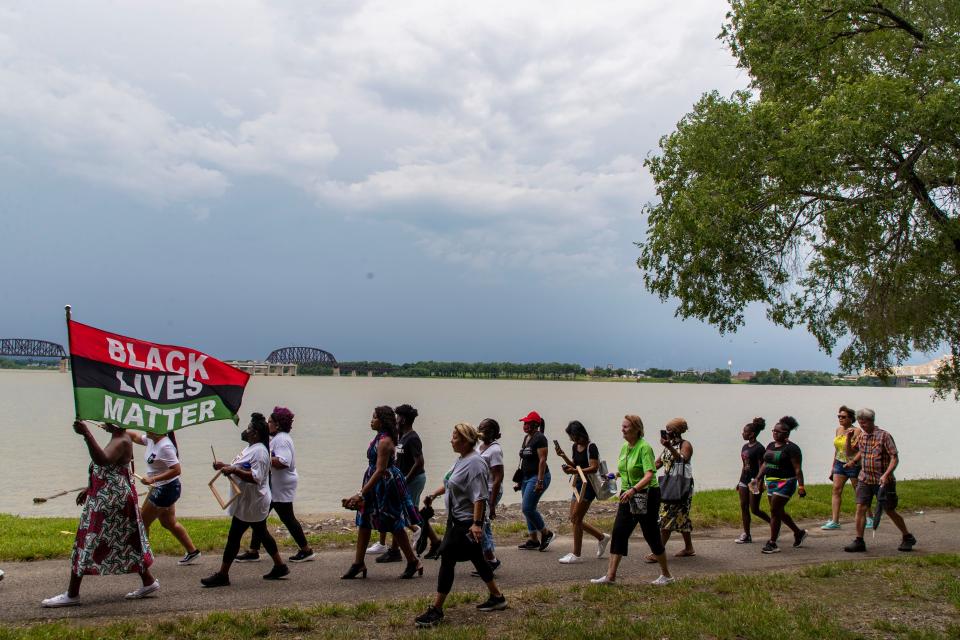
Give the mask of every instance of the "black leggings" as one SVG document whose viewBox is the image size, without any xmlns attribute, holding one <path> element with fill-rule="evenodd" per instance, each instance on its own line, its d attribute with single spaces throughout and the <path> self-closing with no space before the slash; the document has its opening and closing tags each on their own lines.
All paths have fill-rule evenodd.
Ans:
<svg viewBox="0 0 960 640">
<path fill-rule="evenodd" d="M 259 538 L 266 550 L 271 556 L 277 553 L 278 549 L 276 542 L 269 533 L 266 523 L 266 519 L 259 522 L 246 522 L 234 517 L 232 519 L 227 541 L 223 554 L 223 562 L 228 564 L 233 562 L 236 557 L 241 545 L 241 539 L 248 528 L 251 528 L 254 536 Z"/>
<path fill-rule="evenodd" d="M 643 536 L 653 554 L 658 555 L 664 553 L 664 546 L 662 542 L 659 523 L 660 493 L 659 487 L 648 488 L 648 498 L 647 513 L 643 515 L 635 515 L 630 512 L 629 502 L 620 502 L 612 531 L 610 553 L 623 556 L 628 556 L 628 541 L 636 526 L 640 526 Z"/>
<path fill-rule="evenodd" d="M 448 594 L 451 590 L 454 580 L 456 562 L 468 560 L 473 564 L 484 583 L 489 583 L 494 578 L 492 569 L 483 555 L 482 544 L 471 542 L 466 538 L 473 521 L 465 521 L 455 524 L 452 519 L 448 519 L 447 528 L 441 549 L 441 563 L 438 576 L 437 591 L 442 594 Z"/>
<path fill-rule="evenodd" d="M 271 502 L 271 508 L 275 511 L 286 528 L 298 546 L 302 549 L 307 547 L 307 541 L 301 525 L 294 514 L 292 502 Z M 259 551 L 261 544 L 260 537 L 255 529 L 251 536 L 250 550 Z"/>
</svg>

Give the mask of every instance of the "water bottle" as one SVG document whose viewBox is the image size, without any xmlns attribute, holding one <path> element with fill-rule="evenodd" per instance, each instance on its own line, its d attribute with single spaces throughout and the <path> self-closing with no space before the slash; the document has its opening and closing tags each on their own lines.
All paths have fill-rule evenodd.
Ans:
<svg viewBox="0 0 960 640">
<path fill-rule="evenodd" d="M 611 480 L 615 479 L 616 476 L 615 473 L 609 473 L 605 476 L 607 480 Z"/>
</svg>

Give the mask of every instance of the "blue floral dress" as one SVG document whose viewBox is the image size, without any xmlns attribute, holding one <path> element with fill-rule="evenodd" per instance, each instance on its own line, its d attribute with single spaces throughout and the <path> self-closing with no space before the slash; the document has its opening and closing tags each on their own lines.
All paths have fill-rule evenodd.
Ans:
<svg viewBox="0 0 960 640">
<path fill-rule="evenodd" d="M 380 532 L 393 532 L 401 530 L 409 525 L 421 523 L 421 517 L 407 492 L 404 475 L 396 465 L 396 457 L 392 456 L 385 473 L 377 482 L 371 491 L 363 495 L 363 506 L 357 511 L 356 524 L 359 528 L 375 529 Z M 387 435 L 379 432 L 370 443 L 367 450 L 368 467 L 364 474 L 362 482 L 364 486 L 376 470 L 378 443 Z"/>
</svg>

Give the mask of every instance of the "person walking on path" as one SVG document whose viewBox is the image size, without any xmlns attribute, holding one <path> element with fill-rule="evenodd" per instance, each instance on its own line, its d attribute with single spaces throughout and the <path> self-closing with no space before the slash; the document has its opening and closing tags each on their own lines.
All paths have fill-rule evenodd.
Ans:
<svg viewBox="0 0 960 640">
<path fill-rule="evenodd" d="M 844 405 L 839 408 L 837 416 L 838 424 L 833 441 L 834 453 L 831 471 L 829 478 L 832 483 L 831 509 L 831 518 L 820 528 L 824 530 L 832 530 L 841 529 L 840 516 L 843 489 L 848 479 L 856 494 L 859 474 L 861 470 L 860 465 L 861 456 L 859 452 L 850 458 L 846 452 L 847 434 L 855 434 L 858 430 L 855 424 L 855 411 Z"/>
<path fill-rule="evenodd" d="M 799 425 L 796 419 L 790 416 L 783 416 L 773 429 L 773 441 L 767 447 L 755 486 L 759 486 L 760 479 L 765 479 L 771 512 L 770 525 L 770 538 L 763 548 L 761 553 L 768 554 L 780 552 L 777 542 L 782 524 L 786 524 L 794 534 L 794 547 L 800 547 L 807 536 L 807 531 L 799 528 L 784 508 L 795 492 L 802 498 L 806 497 L 802 468 L 802 453 L 799 447 L 788 439 L 790 435 Z"/>
<path fill-rule="evenodd" d="M 606 574 L 590 581 L 595 584 L 615 584 L 618 569 L 623 557 L 628 556 L 628 540 L 639 524 L 644 538 L 660 568 L 660 576 L 651 583 L 657 586 L 664 586 L 674 581 L 669 569 L 659 525 L 660 488 L 655 474 L 656 468 L 653 449 L 644 439 L 644 424 L 639 416 L 630 414 L 625 416 L 620 428 L 625 442 L 622 446 L 618 458 L 617 474 L 621 480 L 621 491 L 610 544 L 610 554 Z"/>
<path fill-rule="evenodd" d="M 765 522 L 770 523 L 770 517 L 760 508 L 760 493 L 758 488 L 755 493 L 751 489 L 753 481 L 757 478 L 765 450 L 764 446 L 757 441 L 757 436 L 765 427 L 765 420 L 761 417 L 757 417 L 743 427 L 742 438 L 746 441 L 741 450 L 742 469 L 739 481 L 736 488 L 739 496 L 743 533 L 734 541 L 738 544 L 751 543 L 751 513 Z"/>
<path fill-rule="evenodd" d="M 404 475 L 408 495 L 414 506 L 419 507 L 421 495 L 425 486 L 426 480 L 422 442 L 420 436 L 413 429 L 414 421 L 419 415 L 417 409 L 407 403 L 394 408 L 399 437 L 396 449 L 396 465 Z M 385 548 L 386 533 L 381 533 L 379 544 L 384 553 L 376 559 L 376 563 L 399 562 L 401 558 L 398 539 L 394 536 L 391 547 Z M 411 545 L 415 547 L 422 532 L 421 528 L 411 524 Z M 367 548 L 367 553 L 376 553 L 376 545 Z"/>
<path fill-rule="evenodd" d="M 480 422 L 478 429 L 480 440 L 477 450 L 488 466 L 490 474 L 490 482 L 487 515 L 484 521 L 482 549 L 486 560 L 494 571 L 502 564 L 495 554 L 495 545 L 492 529 L 492 522 L 496 517 L 496 510 L 503 493 L 502 489 L 504 474 L 503 451 L 498 439 L 501 437 L 500 424 L 492 418 L 486 418 Z"/>
<path fill-rule="evenodd" d="M 860 434 L 849 433 L 846 438 L 846 452 L 848 456 L 860 455 L 861 470 L 856 491 L 856 520 L 857 538 L 843 549 L 848 552 L 865 552 L 866 548 L 863 536 L 865 528 L 867 513 L 875 496 L 883 505 L 883 510 L 903 535 L 898 551 L 910 552 L 917 543 L 916 538 L 908 531 L 905 521 L 896 510 L 898 503 L 894 473 L 899 461 L 899 456 L 893 437 L 886 431 L 875 425 L 875 413 L 872 409 L 862 408 L 855 413 L 860 430 Z"/>
<path fill-rule="evenodd" d="M 156 520 L 176 538 L 185 549 L 185 556 L 177 563 L 182 566 L 193 564 L 201 555 L 183 525 L 178 522 L 176 516 L 175 505 L 181 494 L 181 467 L 174 432 L 167 434 L 141 433 L 131 432 L 131 441 L 146 447 L 144 458 L 148 473 L 140 481 L 151 489 L 141 505 L 142 520 L 148 537 L 151 524 Z"/>
<path fill-rule="evenodd" d="M 268 447 L 270 439 L 267 421 L 261 413 L 251 413 L 251 421 L 240 437 L 249 444 L 229 465 L 215 460 L 212 467 L 227 476 L 234 476 L 239 481 L 240 493 L 227 509 L 232 518 L 219 570 L 210 576 L 201 580 L 201 586 L 209 588 L 230 586 L 229 570 L 240 548 L 242 537 L 248 528 L 252 530 L 274 562 L 273 569 L 262 577 L 266 580 L 278 580 L 289 574 L 289 569 L 280 556 L 276 542 L 269 532 L 266 521 L 271 507 L 271 493 L 269 482 L 271 459 Z M 231 485 L 231 498 L 235 494 Z"/>
<path fill-rule="evenodd" d="M 390 532 L 398 539 L 400 548 L 407 562 L 406 568 L 399 578 L 408 579 L 423 573 L 423 568 L 416 557 L 405 529 L 409 524 L 419 524 L 420 517 L 407 492 L 403 474 L 396 465 L 395 454 L 398 437 L 395 414 L 392 407 L 384 405 L 376 407 L 369 426 L 376 434 L 368 446 L 366 454 L 368 465 L 363 477 L 361 490 L 356 494 L 342 501 L 345 508 L 357 510 L 356 522 L 358 532 L 354 562 L 341 579 L 365 578 L 367 573 L 364 558 L 373 528 L 383 532 Z"/>
<path fill-rule="evenodd" d="M 674 557 L 691 557 L 696 555 L 692 542 L 692 532 L 693 526 L 690 514 L 692 506 L 693 491 L 691 486 L 691 490 L 678 502 L 660 502 L 660 525 L 663 544 L 666 545 L 673 531 L 681 532 L 685 547 L 676 553 Z M 686 420 L 682 418 L 674 418 L 665 425 L 665 430 L 661 434 L 661 444 L 664 448 L 656 463 L 658 469 L 662 468 L 665 475 L 669 475 L 675 465 L 686 465 L 684 472 L 688 472 L 694 450 L 691 443 L 682 436 L 689 429 Z M 648 555 L 645 561 L 652 563 L 656 561 L 654 555 Z"/>
<path fill-rule="evenodd" d="M 271 498 L 270 509 L 275 511 L 298 547 L 297 553 L 288 558 L 289 562 L 297 563 L 310 561 L 315 558 L 315 554 L 308 542 L 302 527 L 294 512 L 293 503 L 295 499 L 298 482 L 294 443 L 290 435 L 295 415 L 286 407 L 275 407 L 267 422 L 270 434 L 270 482 Z M 236 562 L 254 562 L 260 559 L 259 551 L 262 543 L 258 534 L 253 531 L 249 551 L 237 556 Z"/>
<path fill-rule="evenodd" d="M 518 547 L 523 550 L 533 550 L 546 551 L 555 536 L 554 532 L 548 529 L 544 520 L 538 509 L 539 500 L 550 485 L 551 476 L 547 464 L 548 442 L 544 434 L 545 422 L 536 411 L 532 411 L 521 420 L 525 435 L 520 452 L 519 482 L 514 486 L 514 491 L 520 491 L 522 496 L 522 512 L 526 520 L 529 539 Z"/>
<path fill-rule="evenodd" d="M 599 453 L 597 445 L 590 440 L 587 430 L 580 421 L 574 420 L 567 425 L 566 432 L 572 443 L 571 458 L 567 458 L 561 447 L 556 442 L 556 454 L 567 462 L 561 467 L 565 473 L 574 476 L 574 495 L 571 499 L 569 519 L 572 524 L 574 544 L 573 552 L 565 555 L 558 560 L 560 564 L 578 564 L 584 561 L 581 556 L 584 530 L 597 540 L 597 558 L 602 558 L 611 537 L 585 521 L 585 516 L 596 497 L 595 490 L 588 480 L 585 484 L 577 472 L 578 466 L 586 477 L 596 473 L 599 468 Z M 579 501 L 576 496 L 583 496 Z"/>
<path fill-rule="evenodd" d="M 437 592 L 434 602 L 426 611 L 415 619 L 416 627 L 434 627 L 443 620 L 443 605 L 453 585 L 456 563 L 470 560 L 489 591 L 488 599 L 476 607 L 483 612 L 502 610 L 507 607 L 506 599 L 497 587 L 492 570 L 483 555 L 482 547 L 484 516 L 489 498 L 489 468 L 487 462 L 474 450 L 480 436 L 470 424 L 460 423 L 454 427 L 451 437 L 451 447 L 459 456 L 450 471 L 445 487 L 447 523 L 441 547 L 441 564 L 438 577 Z"/>
<path fill-rule="evenodd" d="M 80 604 L 79 590 L 84 575 L 109 575 L 135 573 L 141 577 L 142 586 L 126 595 L 126 599 L 140 599 L 155 592 L 161 587 L 150 571 L 153 558 L 139 508 L 136 489 L 128 467 L 133 457 L 131 439 L 124 428 L 108 423 L 103 427 L 112 436 L 106 447 L 101 447 L 84 422 L 78 420 L 73 423 L 73 430 L 84 438 L 91 460 L 89 471 L 88 486 L 85 491 L 77 496 L 77 504 L 83 507 L 71 555 L 71 572 L 67 592 L 42 600 L 42 607 L 66 607 Z"/>
</svg>

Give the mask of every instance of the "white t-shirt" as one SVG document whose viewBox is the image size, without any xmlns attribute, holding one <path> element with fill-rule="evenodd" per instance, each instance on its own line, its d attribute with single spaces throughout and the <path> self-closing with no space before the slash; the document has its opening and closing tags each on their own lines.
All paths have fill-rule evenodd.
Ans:
<svg viewBox="0 0 960 640">
<path fill-rule="evenodd" d="M 259 522 L 265 520 L 270 510 L 271 494 L 269 483 L 270 456 L 266 447 L 257 443 L 248 446 L 235 458 L 232 464 L 251 471 L 256 482 L 251 483 L 237 478 L 233 478 L 241 488 L 240 497 L 229 506 L 228 510 L 229 514 L 245 522 Z M 231 497 L 235 494 L 231 485 Z"/>
<path fill-rule="evenodd" d="M 294 501 L 298 482 L 298 476 L 295 464 L 294 446 L 291 436 L 287 433 L 278 431 L 272 438 L 270 444 L 271 456 L 278 458 L 287 468 L 271 468 L 271 478 L 270 483 L 273 502 L 291 503 Z"/>
<path fill-rule="evenodd" d="M 148 472 L 148 477 L 156 476 L 166 472 L 173 466 L 179 464 L 176 448 L 169 437 L 165 436 L 156 443 L 151 438 L 146 438 L 146 448 L 144 458 Z M 153 486 L 162 486 L 171 483 L 180 477 L 178 475 L 168 479 L 154 483 Z"/>
<path fill-rule="evenodd" d="M 494 442 L 489 444 L 481 443 L 478 448 L 481 456 L 486 463 L 491 471 L 494 466 L 503 466 L 503 453 L 499 442 Z M 492 490 L 493 482 L 493 477 L 491 472 L 490 477 L 490 490 Z"/>
</svg>

